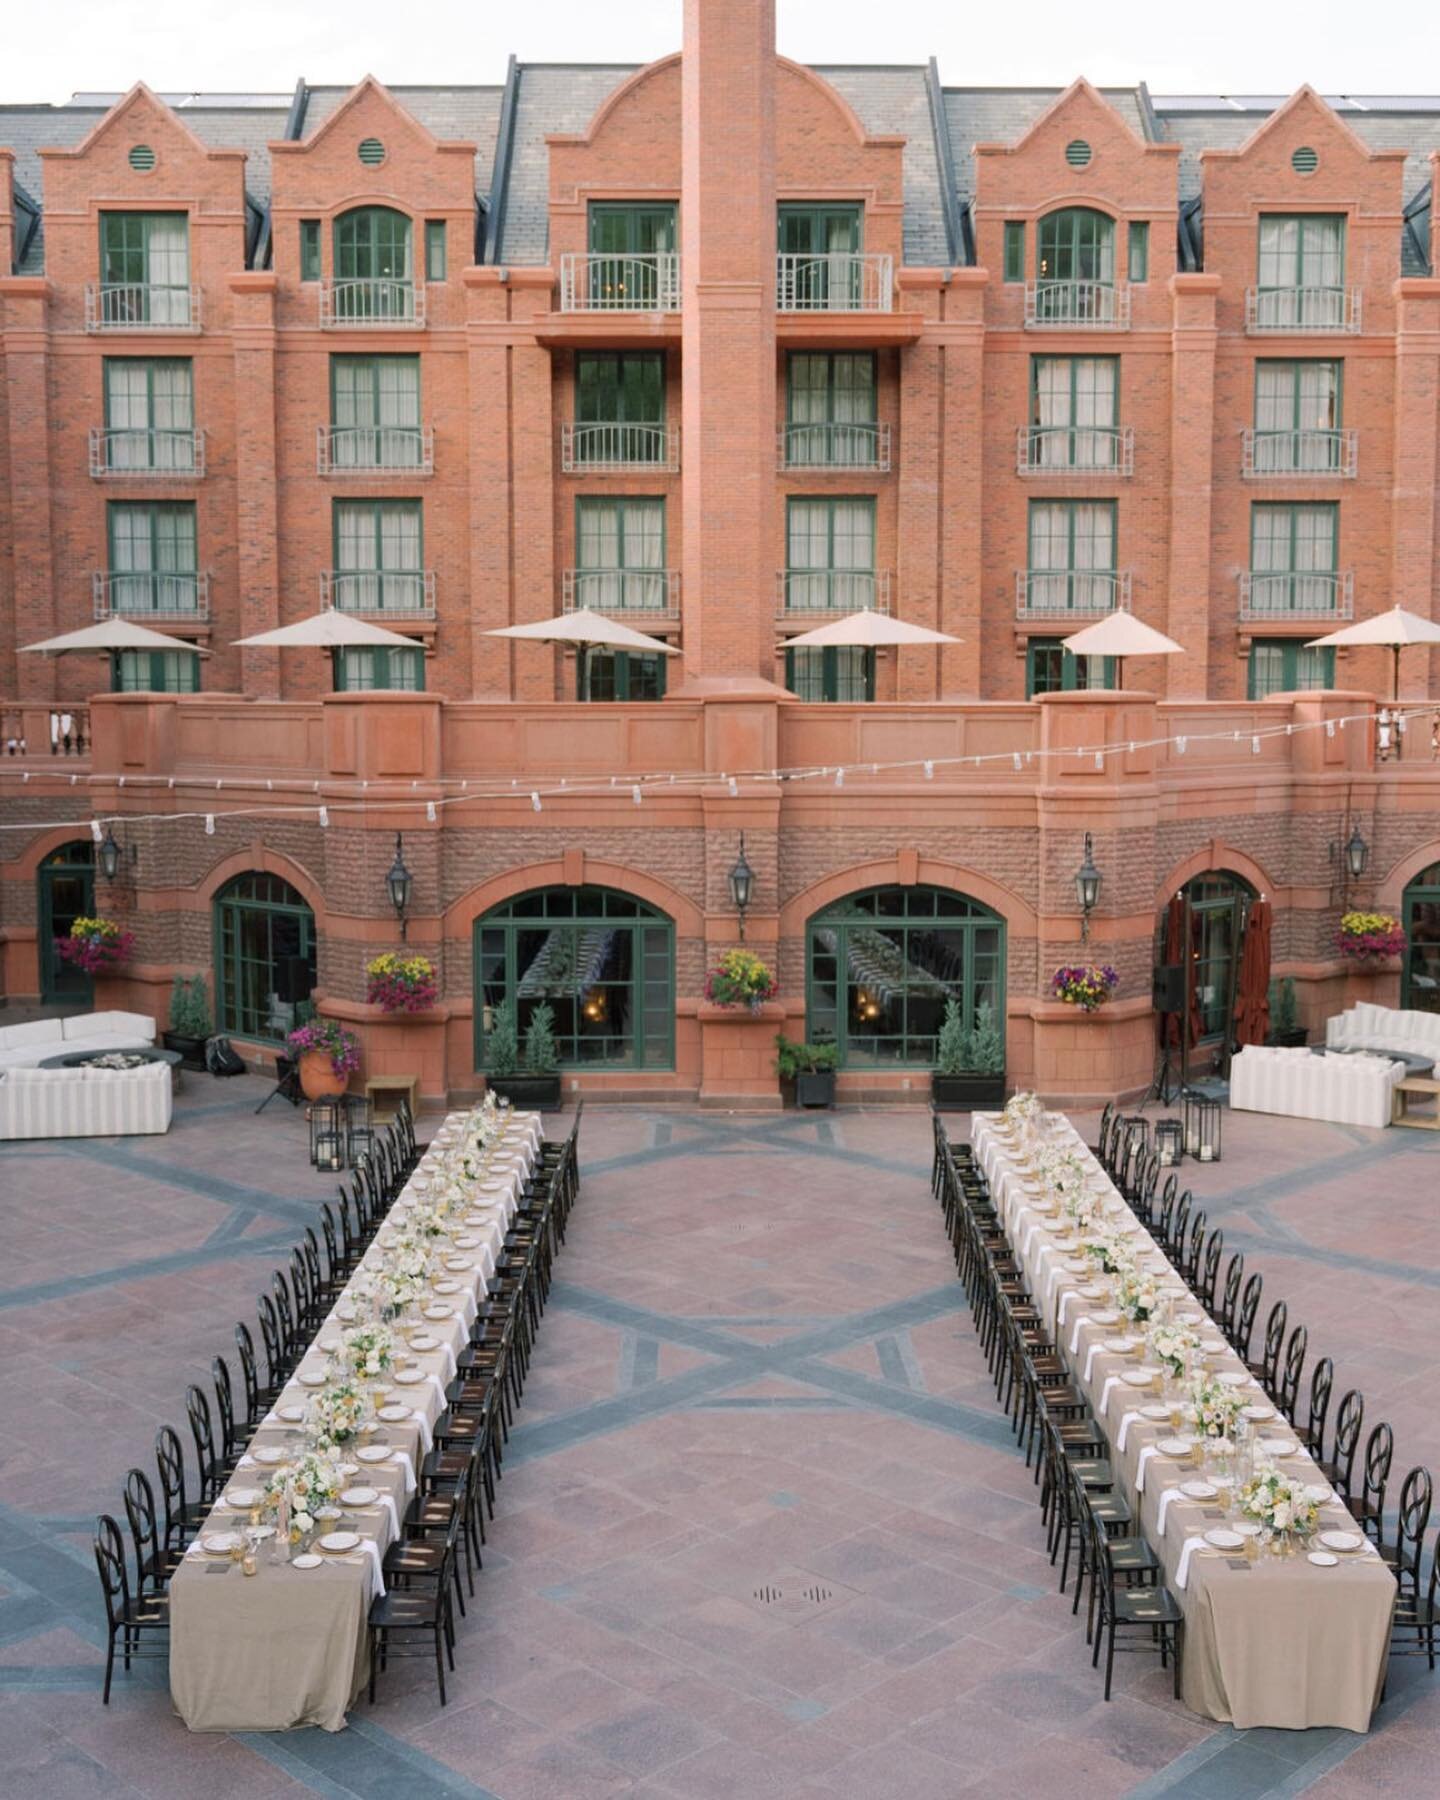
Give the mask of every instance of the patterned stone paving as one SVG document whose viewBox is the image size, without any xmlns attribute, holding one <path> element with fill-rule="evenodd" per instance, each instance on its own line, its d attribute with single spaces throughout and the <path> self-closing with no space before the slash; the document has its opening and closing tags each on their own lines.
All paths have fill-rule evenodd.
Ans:
<svg viewBox="0 0 1440 1800">
<path fill-rule="evenodd" d="M 1418 1664 L 1399 1666 L 1373 1734 L 1235 1732 L 1184 1713 L 1150 1657 L 1122 1658 L 1114 1703 L 1104 1706 L 1081 1637 L 1043 1555 L 1033 1488 L 998 1417 L 927 1185 L 929 1120 L 921 1112 L 751 1118 L 592 1108 L 581 1135 L 585 1182 L 510 1452 L 477 1606 L 462 1629 L 453 1702 L 442 1711 L 423 1665 L 400 1666 L 344 1733 L 197 1739 L 174 1720 L 158 1670 L 120 1678 L 108 1712 L 99 1707 L 100 1604 L 87 1535 L 95 1509 L 116 1510 L 126 1467 L 148 1461 L 157 1423 L 183 1418 L 182 1399 L 330 1186 L 307 1168 L 301 1118 L 277 1103 L 255 1119 L 262 1083 L 189 1077 L 168 1138 L 0 1146 L 5 1254 L 0 1304 L 0 1790 L 21 1796 L 459 1796 L 557 1800 L 610 1796 L 953 1800 L 957 1795 L 1261 1797 L 1433 1793 L 1437 1690 Z M 1195 1173 L 1194 1189 L 1339 1371 L 1398 1432 L 1397 1470 L 1440 1459 L 1433 1394 L 1439 1261 L 1432 1226 L 1438 1145 L 1427 1136 L 1227 1116 L 1224 1163 Z"/>
</svg>

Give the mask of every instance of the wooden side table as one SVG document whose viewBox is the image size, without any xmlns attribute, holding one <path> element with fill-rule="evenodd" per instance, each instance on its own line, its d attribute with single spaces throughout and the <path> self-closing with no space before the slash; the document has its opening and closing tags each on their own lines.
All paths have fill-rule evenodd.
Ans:
<svg viewBox="0 0 1440 1800">
<path fill-rule="evenodd" d="M 366 1082 L 366 1098 L 371 1103 L 373 1124 L 377 1128 L 398 1112 L 400 1099 L 405 1096 L 409 1101 L 412 1117 L 418 1120 L 420 1107 L 420 1077 L 416 1075 L 385 1075 L 368 1078 Z"/>
<path fill-rule="evenodd" d="M 1440 1130 L 1440 1080 L 1425 1077 L 1409 1076 L 1398 1083 L 1392 1092 L 1392 1125 L 1431 1130 Z M 1413 1113 L 1410 1109 L 1410 1096 L 1437 1097 L 1437 1110 L 1427 1113 Z"/>
</svg>

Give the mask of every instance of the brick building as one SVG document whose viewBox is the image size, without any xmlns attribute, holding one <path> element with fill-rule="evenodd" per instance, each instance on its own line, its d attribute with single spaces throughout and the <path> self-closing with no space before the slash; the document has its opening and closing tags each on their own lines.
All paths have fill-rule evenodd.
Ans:
<svg viewBox="0 0 1440 1800">
<path fill-rule="evenodd" d="M 1308 639 L 1395 605 L 1435 613 L 1440 317 L 1431 218 L 1440 100 L 1154 98 L 1146 91 L 952 89 L 929 67 L 804 68 L 774 54 L 770 0 L 688 0 L 683 54 L 641 68 L 515 64 L 499 88 L 308 87 L 285 96 L 80 96 L 63 107 L 0 107 L 0 532 L 0 947 L 9 997 L 64 997 L 51 937 L 82 899 L 133 926 L 137 956 L 113 990 L 162 1013 L 173 972 L 211 972 L 221 1025 L 262 1053 L 305 997 L 362 1026 L 373 1068 L 419 1069 L 430 1092 L 474 1086 L 495 1001 L 557 1007 L 569 1080 L 593 1091 L 712 1097 L 769 1091 L 772 1031 L 839 1036 L 847 1092 L 921 1093 L 946 995 L 1005 1017 L 1010 1078 L 1074 1094 L 1145 1086 L 1155 1037 L 1148 980 L 1167 899 L 1185 894 L 1205 1047 L 1219 1038 L 1250 905 L 1273 904 L 1275 961 L 1313 1022 L 1360 990 L 1423 1003 L 1440 972 L 1440 819 L 1426 719 L 1411 719 L 1403 758 L 1377 763 L 1370 714 L 1391 680 L 1388 651 L 1309 649 Z M 398 830 L 415 880 L 407 932 L 440 966 L 442 1006 L 400 1026 L 365 1005 L 364 961 L 396 938 L 384 882 Z M 782 991 L 755 1028 L 704 1004 L 705 964 L 738 934 L 728 881 L 741 834 L 757 877 L 746 940 L 777 960 Z M 487 634 L 586 606 L 636 625 L 678 654 L 574 653 Z M 1356 897 L 1415 916 L 1406 967 L 1357 976 L 1332 955 L 1337 908 Z M 322 653 L 236 646 L 326 605 L 389 625 L 415 648 Z M 136 616 L 207 654 L 36 657 L 22 646 L 110 615 Z M 875 608 L 961 640 L 941 648 L 789 650 L 788 639 L 825 620 Z M 1119 607 L 1171 635 L 1185 654 L 1113 664 L 1063 650 L 1066 634 Z M 1123 976 L 1118 1000 L 1092 1020 L 1048 999 L 1049 976 L 1083 935 Z M 95 893 L 90 819 L 114 819 L 122 869 Z M 1093 918 L 1081 921 L 1073 881 L 1087 831 L 1105 882 Z M 1402 693 L 1417 708 L 1438 690 L 1434 652 L 1406 652 Z M 1336 852 L 1358 827 L 1370 854 L 1357 882 Z"/>
</svg>

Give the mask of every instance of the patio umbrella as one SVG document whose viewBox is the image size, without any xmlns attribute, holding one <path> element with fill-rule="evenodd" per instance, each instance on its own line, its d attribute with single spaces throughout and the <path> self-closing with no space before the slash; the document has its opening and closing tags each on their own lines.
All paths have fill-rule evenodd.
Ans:
<svg viewBox="0 0 1440 1800">
<path fill-rule="evenodd" d="M 681 654 L 676 648 L 592 609 L 580 608 L 555 617 L 526 624 L 488 630 L 485 634 L 512 639 L 574 645 L 583 670 L 583 688 L 588 699 L 589 676 L 588 653 L 595 648 L 610 648 L 671 656 Z"/>
<path fill-rule="evenodd" d="M 1440 645 L 1440 625 L 1397 606 L 1373 618 L 1356 622 L 1309 642 L 1309 647 L 1360 645 L 1390 646 L 1393 654 L 1392 673 L 1392 703 L 1398 700 L 1400 651 L 1404 646 L 1421 644 Z"/>
<path fill-rule="evenodd" d="M 1062 640 L 1063 646 L 1075 655 L 1114 657 L 1116 661 L 1116 686 L 1123 686 L 1123 660 L 1128 656 L 1182 654 L 1183 646 L 1145 624 L 1128 611 L 1118 610 Z"/>
<path fill-rule="evenodd" d="M 158 632 L 124 617 L 112 616 L 104 621 L 19 648 L 20 653 L 60 654 L 71 651 L 88 651 L 105 652 L 129 649 L 157 651 L 179 651 L 204 656 L 210 654 L 193 643 Z"/>
<path fill-rule="evenodd" d="M 1235 1004 L 1235 1038 L 1240 1045 L 1264 1043 L 1269 1024 L 1268 993 L 1271 963 L 1272 910 L 1268 902 L 1259 899 L 1250 908 L 1242 949 Z"/>
<path fill-rule="evenodd" d="M 295 623 L 233 641 L 238 645 L 252 647 L 307 647 L 327 649 L 351 647 L 385 647 L 415 649 L 418 641 L 372 623 L 361 617 L 330 608 Z"/>
<path fill-rule="evenodd" d="M 864 610 L 842 617 L 800 634 L 786 639 L 786 647 L 861 647 L 954 644 L 964 641 L 953 635 L 909 623 L 872 610 Z"/>
</svg>

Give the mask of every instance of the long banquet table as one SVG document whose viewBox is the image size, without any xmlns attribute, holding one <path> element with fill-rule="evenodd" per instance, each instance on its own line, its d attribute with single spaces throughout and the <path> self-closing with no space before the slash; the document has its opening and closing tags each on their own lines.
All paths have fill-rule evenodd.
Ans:
<svg viewBox="0 0 1440 1800">
<path fill-rule="evenodd" d="M 1140 1406 L 1157 1398 L 1125 1380 L 1143 1361 L 1143 1327 L 1127 1328 L 1064 1240 L 1072 1231 L 1062 1212 L 1049 1213 L 1026 1147 L 1000 1115 L 975 1115 L 971 1139 L 1000 1219 L 1037 1304 L 1056 1325 L 1056 1343 L 1106 1434 L 1118 1483 L 1186 1616 L 1181 1697 L 1194 1712 L 1243 1728 L 1331 1726 L 1366 1732 L 1383 1683 L 1396 1585 L 1370 1544 L 1327 1568 L 1310 1564 L 1305 1556 L 1248 1558 L 1211 1549 L 1202 1534 L 1226 1521 L 1214 1502 L 1192 1500 L 1179 1490 L 1198 1470 L 1158 1452 L 1157 1442 L 1172 1437 L 1172 1425 L 1145 1417 Z M 1114 1222 L 1133 1227 L 1135 1248 L 1173 1298 L 1176 1317 L 1190 1322 L 1202 1338 L 1208 1373 L 1245 1378 L 1245 1402 L 1269 1404 L 1153 1240 L 1129 1209 L 1069 1120 L 1052 1113 L 1052 1141 L 1082 1157 L 1087 1188 L 1107 1202 Z M 1276 1460 L 1283 1472 L 1320 1485 L 1320 1474 L 1304 1451 Z M 1322 1509 L 1321 1529 L 1356 1529 L 1338 1497 Z M 1128 1355 L 1105 1348 L 1128 1329 L 1138 1341 Z M 1282 1417 L 1256 1428 L 1294 1442 Z"/>
<path fill-rule="evenodd" d="M 493 1275 L 504 1237 L 542 1140 L 539 1114 L 512 1115 L 503 1137 L 488 1149 L 442 1273 L 422 1311 L 434 1349 L 408 1354 L 404 1382 L 391 1387 L 390 1398 L 410 1408 L 409 1418 L 379 1427 L 366 1444 L 391 1451 L 382 1463 L 356 1451 L 346 1463 L 349 1483 L 378 1489 L 376 1502 L 330 1523 L 360 1534 L 362 1546 L 350 1556 L 325 1557 L 312 1569 L 270 1560 L 270 1544 L 261 1544 L 253 1577 L 227 1556 L 206 1553 L 200 1537 L 245 1526 L 250 1509 L 218 1503 L 171 1581 L 170 1682 L 174 1706 L 192 1731 L 270 1731 L 313 1725 L 336 1731 L 369 1675 L 368 1613 L 371 1600 L 382 1589 L 381 1560 L 396 1536 L 450 1378 Z M 444 1122 L 291 1380 L 251 1442 L 227 1488 L 258 1487 L 277 1467 L 273 1456 L 303 1450 L 303 1428 L 279 1420 L 278 1408 L 305 1405 L 326 1365 L 325 1350 L 355 1318 L 353 1284 L 382 1261 L 387 1238 L 417 1196 L 417 1185 L 433 1181 L 439 1156 L 468 1115 L 460 1111 Z"/>
</svg>

